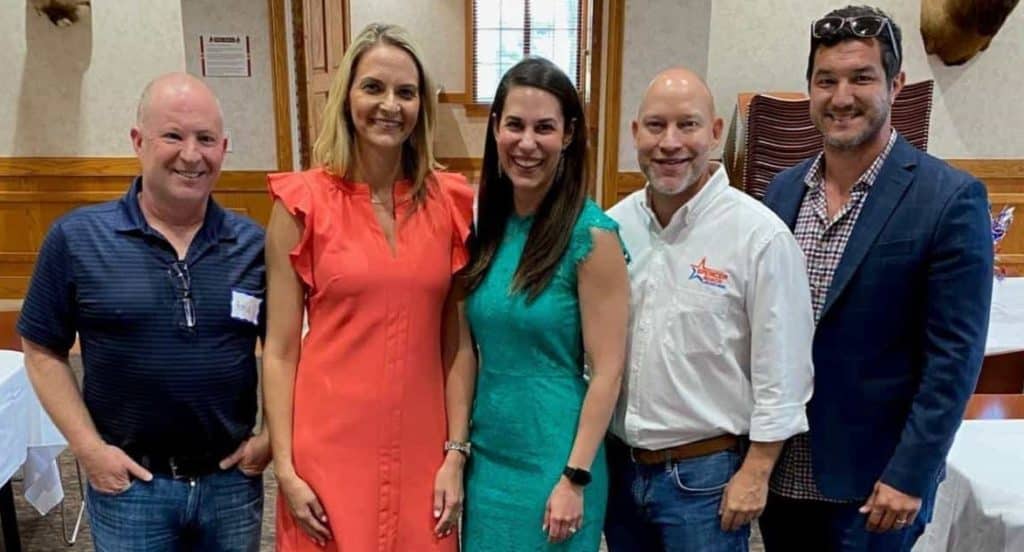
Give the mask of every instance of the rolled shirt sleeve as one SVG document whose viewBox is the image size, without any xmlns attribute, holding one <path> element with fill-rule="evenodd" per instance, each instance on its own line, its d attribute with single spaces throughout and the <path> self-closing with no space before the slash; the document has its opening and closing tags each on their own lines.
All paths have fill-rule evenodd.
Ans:
<svg viewBox="0 0 1024 552">
<path fill-rule="evenodd" d="M 781 441 L 808 430 L 806 406 L 812 395 L 813 384 L 812 346 L 815 327 L 804 256 L 792 234 L 778 231 L 769 239 L 755 260 L 755 276 L 749 280 L 747 311 L 751 329 L 750 369 L 754 403 L 750 424 L 750 440 L 757 442 Z"/>
</svg>

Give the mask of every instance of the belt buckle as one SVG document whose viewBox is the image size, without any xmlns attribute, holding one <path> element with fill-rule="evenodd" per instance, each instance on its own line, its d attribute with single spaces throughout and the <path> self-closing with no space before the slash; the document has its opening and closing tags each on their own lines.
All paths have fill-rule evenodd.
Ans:
<svg viewBox="0 0 1024 552">
<path fill-rule="evenodd" d="M 179 473 L 179 467 L 173 456 L 168 459 L 168 464 L 170 468 L 171 472 L 172 478 L 176 480 L 187 478 Z"/>
</svg>

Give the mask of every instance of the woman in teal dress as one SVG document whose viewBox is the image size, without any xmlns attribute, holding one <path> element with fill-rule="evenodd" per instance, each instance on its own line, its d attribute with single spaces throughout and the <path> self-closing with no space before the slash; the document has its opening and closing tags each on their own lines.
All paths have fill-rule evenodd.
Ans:
<svg viewBox="0 0 1024 552">
<path fill-rule="evenodd" d="M 616 224 L 585 196 L 586 123 L 578 95 L 567 76 L 549 61 L 530 57 L 510 69 L 501 80 L 491 109 L 478 202 L 478 221 L 470 241 L 471 260 L 464 273 L 465 296 L 459 344 L 451 364 L 447 389 L 450 439 L 469 442 L 472 450 L 465 467 L 464 552 L 558 550 L 591 552 L 599 549 L 607 496 L 607 470 L 601 445 L 619 392 L 624 360 L 629 294 L 625 255 Z M 439 481 L 454 474 L 439 474 Z"/>
</svg>

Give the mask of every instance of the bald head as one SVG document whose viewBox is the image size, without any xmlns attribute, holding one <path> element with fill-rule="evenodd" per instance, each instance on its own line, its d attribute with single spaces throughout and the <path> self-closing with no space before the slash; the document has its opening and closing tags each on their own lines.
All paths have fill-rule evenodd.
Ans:
<svg viewBox="0 0 1024 552">
<path fill-rule="evenodd" d="M 142 168 L 140 203 L 144 211 L 151 214 L 159 212 L 164 221 L 177 220 L 176 224 L 189 224 L 201 219 L 214 184 L 219 176 L 227 147 L 227 140 L 223 131 L 223 117 L 217 98 L 206 84 L 195 77 L 182 73 L 173 73 L 158 77 L 146 86 L 138 104 L 136 125 L 131 130 L 132 143 Z"/>
<path fill-rule="evenodd" d="M 631 123 L 638 163 L 653 191 L 661 197 L 672 197 L 676 208 L 698 192 L 716 168 L 710 161 L 710 154 L 719 143 L 724 122 L 715 115 L 714 101 L 708 87 L 700 77 L 688 69 L 677 67 L 660 72 L 651 82 L 638 109 L 637 118 Z"/>
<path fill-rule="evenodd" d="M 687 68 L 681 67 L 673 67 L 658 73 L 648 85 L 638 110 L 637 119 L 641 118 L 645 108 L 652 100 L 667 98 L 680 98 L 692 101 L 705 109 L 709 120 L 715 118 L 715 108 L 713 96 L 709 88 L 702 78 Z"/>
<path fill-rule="evenodd" d="M 159 107 L 171 102 L 184 100 L 201 104 L 209 103 L 214 106 L 217 116 L 217 120 L 212 122 L 218 127 L 223 127 L 223 113 L 218 99 L 204 81 L 187 73 L 177 72 L 162 75 L 149 82 L 144 89 L 137 106 L 136 121 L 136 127 L 143 128 L 148 116 L 154 105 Z"/>
</svg>

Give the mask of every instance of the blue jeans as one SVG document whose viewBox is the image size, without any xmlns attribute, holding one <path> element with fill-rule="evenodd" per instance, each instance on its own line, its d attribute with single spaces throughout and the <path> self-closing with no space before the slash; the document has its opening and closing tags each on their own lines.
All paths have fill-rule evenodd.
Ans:
<svg viewBox="0 0 1024 552">
<path fill-rule="evenodd" d="M 935 488 L 922 499 L 922 506 L 913 523 L 902 529 L 881 533 L 868 532 L 866 528 L 867 515 L 858 512 L 865 500 L 847 503 L 831 503 L 819 501 L 791 499 L 769 492 L 768 504 L 759 522 L 766 552 L 783 552 L 791 550 L 820 550 L 824 552 L 909 552 L 930 521 L 935 499 Z"/>
<path fill-rule="evenodd" d="M 259 552 L 263 496 L 262 476 L 250 477 L 233 468 L 194 479 L 175 479 L 157 474 L 150 483 L 135 479 L 125 492 L 115 495 L 102 494 L 88 485 L 87 504 L 93 541 L 97 552 L 192 551 Z"/>
<path fill-rule="evenodd" d="M 608 507 L 605 524 L 605 536 L 610 552 L 649 551 L 682 552 L 747 552 L 749 543 L 749 525 L 731 533 L 721 530 L 718 510 L 726 485 L 738 468 L 742 459 L 736 451 L 725 451 L 695 458 L 655 465 L 638 464 L 629 459 L 628 451 L 619 443 L 609 443 L 608 452 L 611 481 Z"/>
</svg>

